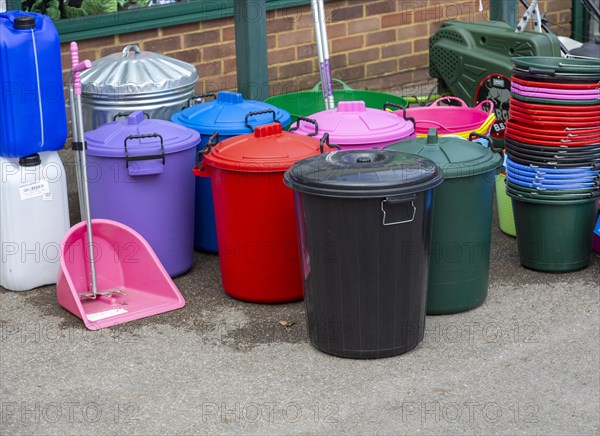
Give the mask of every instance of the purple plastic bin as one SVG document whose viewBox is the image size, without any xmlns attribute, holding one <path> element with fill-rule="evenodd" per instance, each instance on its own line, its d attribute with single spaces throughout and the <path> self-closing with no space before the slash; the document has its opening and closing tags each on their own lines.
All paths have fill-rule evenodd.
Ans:
<svg viewBox="0 0 600 436">
<path fill-rule="evenodd" d="M 174 277 L 188 271 L 193 264 L 195 180 L 192 171 L 195 161 L 195 149 L 200 140 L 200 134 L 194 130 L 165 120 L 145 119 L 142 111 L 135 111 L 127 119 L 105 124 L 84 135 L 88 145 L 87 156 L 91 214 L 92 218 L 106 218 L 125 224 L 140 233 L 151 246 L 170 276 Z M 116 247 L 121 254 L 125 253 L 128 258 L 120 260 L 135 262 L 137 247 Z M 104 256 L 112 256 L 114 253 L 100 253 Z"/>
<path fill-rule="evenodd" d="M 340 101 L 336 109 L 326 110 L 306 117 L 318 122 L 318 133 L 316 137 L 320 139 L 326 131 L 329 135 L 330 143 L 339 145 L 343 149 L 362 149 L 381 148 L 399 141 L 415 137 L 413 121 L 406 120 L 394 113 L 377 109 L 367 108 L 364 101 Z M 293 132 L 307 136 L 315 133 L 315 126 L 312 124 L 300 120 L 299 128 Z"/>
</svg>

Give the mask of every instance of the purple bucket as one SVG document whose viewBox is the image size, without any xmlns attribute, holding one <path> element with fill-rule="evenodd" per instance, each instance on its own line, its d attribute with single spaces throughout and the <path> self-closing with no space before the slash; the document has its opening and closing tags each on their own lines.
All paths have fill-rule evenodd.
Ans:
<svg viewBox="0 0 600 436">
<path fill-rule="evenodd" d="M 88 180 L 91 214 L 92 218 L 106 218 L 125 224 L 140 233 L 152 247 L 171 277 L 185 273 L 193 264 L 195 180 L 192 171 L 195 161 L 195 149 L 200 140 L 200 134 L 195 130 L 164 120 L 145 119 L 142 111 L 136 111 L 125 120 L 105 124 L 85 134 L 88 146 L 87 155 Z M 117 247 L 119 253 L 127 257 L 121 262 L 136 261 L 136 247 Z M 101 253 L 110 256 L 114 253 Z"/>
<path fill-rule="evenodd" d="M 338 145 L 345 150 L 383 148 L 389 145 L 405 139 L 415 138 L 415 127 L 412 120 L 403 118 L 394 113 L 377 109 L 367 108 L 364 101 L 340 101 L 336 109 L 322 111 L 306 117 L 317 122 L 318 128 L 316 137 L 320 139 L 326 131 L 329 135 L 329 143 Z M 307 136 L 315 136 L 315 125 L 299 120 L 297 130 L 293 126 L 289 131 Z"/>
</svg>

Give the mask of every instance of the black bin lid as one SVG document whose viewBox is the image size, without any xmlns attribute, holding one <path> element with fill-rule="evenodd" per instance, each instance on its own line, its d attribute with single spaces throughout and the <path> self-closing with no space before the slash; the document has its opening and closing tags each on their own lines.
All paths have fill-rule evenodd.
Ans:
<svg viewBox="0 0 600 436">
<path fill-rule="evenodd" d="M 368 149 L 370 150 L 349 150 L 317 155 L 302 160 L 293 165 L 284 175 L 286 185 L 297 191 L 316 195 L 334 197 L 368 198 L 415 193 L 431 189 L 442 183 L 443 177 L 441 170 L 432 160 L 411 154 L 389 150 Z"/>
</svg>

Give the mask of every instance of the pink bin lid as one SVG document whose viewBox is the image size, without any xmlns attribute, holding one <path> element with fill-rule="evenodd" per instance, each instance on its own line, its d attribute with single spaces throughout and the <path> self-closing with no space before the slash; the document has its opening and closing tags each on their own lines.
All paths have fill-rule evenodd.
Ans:
<svg viewBox="0 0 600 436">
<path fill-rule="evenodd" d="M 318 139 L 326 132 L 329 134 L 329 139 L 332 144 L 348 145 L 375 144 L 403 140 L 414 133 L 414 124 L 391 112 L 377 109 L 367 108 L 364 101 L 340 101 L 336 109 L 321 111 L 306 118 L 317 120 L 318 126 Z M 300 127 L 294 132 L 304 135 L 314 134 L 314 124 L 300 122 Z"/>
</svg>

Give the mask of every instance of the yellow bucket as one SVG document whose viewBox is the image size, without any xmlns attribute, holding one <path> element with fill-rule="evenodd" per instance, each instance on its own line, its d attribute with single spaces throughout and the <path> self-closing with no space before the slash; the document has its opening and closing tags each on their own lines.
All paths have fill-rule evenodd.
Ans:
<svg viewBox="0 0 600 436">
<path fill-rule="evenodd" d="M 451 135 L 459 136 L 465 139 L 469 138 L 470 133 L 474 132 L 483 135 L 488 135 L 492 126 L 496 119 L 495 114 L 491 113 L 484 122 L 478 129 L 474 130 L 459 132 L 455 132 Z M 418 138 L 426 138 L 427 134 L 416 133 Z M 438 136 L 445 136 L 443 133 Z"/>
</svg>

